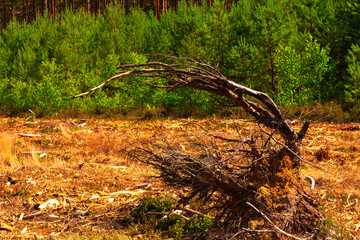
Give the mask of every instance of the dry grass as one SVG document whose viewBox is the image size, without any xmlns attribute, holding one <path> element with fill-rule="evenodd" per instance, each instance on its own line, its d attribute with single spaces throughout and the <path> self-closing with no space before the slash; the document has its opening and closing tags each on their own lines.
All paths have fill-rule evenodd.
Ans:
<svg viewBox="0 0 360 240">
<path fill-rule="evenodd" d="M 175 196 L 176 189 L 165 185 L 160 179 L 156 178 L 158 174 L 153 168 L 130 160 L 122 150 L 154 143 L 159 143 L 164 136 L 172 143 L 179 143 L 185 149 L 189 146 L 178 137 L 203 131 L 197 127 L 181 121 L 124 121 L 90 120 L 84 121 L 67 119 L 63 120 L 54 119 L 29 122 L 25 119 L 15 118 L 1 118 L 0 126 L 0 228 L 9 230 L 0 230 L 0 239 L 32 239 L 36 236 L 47 238 L 51 236 L 55 239 L 114 239 L 127 239 L 131 237 L 146 238 L 160 238 L 156 235 L 139 235 L 138 229 L 123 229 L 118 220 L 144 195 L 169 194 Z M 316 180 L 317 184 L 314 190 L 308 190 L 320 200 L 326 216 L 339 226 L 346 229 L 354 236 L 360 235 L 360 173 L 360 125 L 352 124 L 345 125 L 316 123 L 311 125 L 304 142 L 305 159 L 329 170 L 332 173 L 326 173 L 308 166 L 302 167 L 302 174 L 311 176 Z M 196 121 L 220 135 L 225 135 L 230 131 L 235 131 L 233 121 L 213 119 Z M 50 199 L 56 199 L 59 204 L 49 209 L 39 210 L 33 209 L 36 203 L 44 203 Z M 315 157 L 320 148 L 328 152 L 329 157 L 318 161 Z M 50 213 L 28 219 L 19 220 L 23 216 L 45 211 Z M 89 211 L 88 215 L 77 217 L 72 216 L 74 209 L 81 211 Z M 147 189 L 138 189 L 134 186 L 151 181 L 151 187 Z M 250 128 L 252 124 L 239 121 L 243 128 Z M 36 134 L 40 136 L 22 138 L 21 134 Z M 8 177 L 12 178 L 14 184 L 8 184 Z M 304 185 L 309 185 L 304 180 Z M 38 153 L 32 151 L 44 151 Z"/>
<path fill-rule="evenodd" d="M 327 218 L 340 228 L 344 229 L 354 237 L 360 235 L 360 146 L 360 124 L 332 124 L 318 123 L 312 125 L 309 133 L 304 142 L 305 155 L 307 159 L 329 171 L 328 173 L 311 167 L 304 167 L 302 171 L 303 175 L 308 175 L 313 177 L 316 181 L 316 186 L 312 193 L 320 200 L 323 211 Z M 328 157 L 319 161 L 315 156 L 320 152 L 327 152 Z"/>
<path fill-rule="evenodd" d="M 122 149 L 129 148 L 135 141 L 140 142 L 138 137 L 139 126 L 127 128 L 127 122 L 115 123 L 109 126 L 101 121 L 87 121 L 85 126 L 70 123 L 70 120 L 63 121 L 57 120 L 43 120 L 31 123 L 23 119 L 1 119 L 0 158 L 1 169 L 0 202 L 1 223 L 7 224 L 11 229 L 1 231 L 3 239 L 14 238 L 22 239 L 37 236 L 52 236 L 66 239 L 71 235 L 85 236 L 94 234 L 101 235 L 104 229 L 109 230 L 120 226 L 112 226 L 124 205 L 133 205 L 143 194 L 157 194 L 167 191 L 159 180 L 152 178 L 157 175 L 152 169 L 139 163 L 132 162 L 122 153 Z M 34 204 L 47 202 L 50 198 L 59 201 L 58 206 L 49 209 L 39 210 L 34 209 Z M 52 213 L 20 221 L 21 215 L 26 216 L 41 211 L 48 211 Z M 89 210 L 89 216 L 74 218 L 71 212 L 75 209 L 81 211 Z M 152 182 L 152 188 L 145 191 L 133 187 L 146 182 Z M 21 137 L 21 134 L 33 134 L 42 136 L 28 137 Z M 14 184 L 9 184 L 9 176 Z"/>
</svg>

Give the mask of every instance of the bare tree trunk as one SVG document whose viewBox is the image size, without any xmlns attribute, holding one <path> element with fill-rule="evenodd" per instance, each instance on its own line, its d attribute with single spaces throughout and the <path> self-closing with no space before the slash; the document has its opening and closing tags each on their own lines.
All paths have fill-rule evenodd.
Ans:
<svg viewBox="0 0 360 240">
<path fill-rule="evenodd" d="M 52 9 L 53 19 L 56 20 L 56 0 L 52 0 Z"/>
<path fill-rule="evenodd" d="M 37 18 L 38 10 L 36 3 L 36 0 L 33 0 L 32 4 L 33 10 L 33 18 L 35 22 L 37 22 Z"/>
<path fill-rule="evenodd" d="M 26 6 L 27 0 L 23 0 L 23 18 L 25 22 L 27 20 L 27 16 L 26 13 L 27 15 Z"/>
<path fill-rule="evenodd" d="M 160 19 L 160 0 L 154 0 L 155 15 L 157 19 Z"/>
<path fill-rule="evenodd" d="M 63 0 L 61 0 L 60 0 L 59 13 L 60 16 L 59 17 L 60 23 L 62 19 L 63 4 Z M 65 1 L 67 0 L 64 0 Z"/>
<path fill-rule="evenodd" d="M 29 23 L 31 22 L 30 6 L 30 0 L 26 0 L 26 7 L 27 15 L 26 13 L 27 17 L 26 22 Z"/>
<path fill-rule="evenodd" d="M 125 4 L 124 2 L 125 6 L 125 10 L 126 14 L 129 14 L 130 12 L 130 0 L 125 0 Z"/>
<path fill-rule="evenodd" d="M 86 9 L 89 14 L 91 10 L 90 9 L 90 5 L 91 7 L 90 2 L 90 0 L 86 0 Z"/>
<path fill-rule="evenodd" d="M 3 5 L 2 18 L 2 29 L 5 29 L 6 27 L 7 21 L 6 23 L 7 17 L 7 9 L 6 0 L 3 0 L 3 4 L 1 5 Z"/>
<path fill-rule="evenodd" d="M 43 15 L 45 11 L 48 10 L 48 0 L 44 0 L 43 2 L 42 0 L 43 6 Z"/>
<path fill-rule="evenodd" d="M 274 65 L 273 52 L 272 43 L 270 43 L 269 52 L 270 63 L 271 79 L 271 85 L 273 92 L 276 92 L 275 74 Z"/>
</svg>

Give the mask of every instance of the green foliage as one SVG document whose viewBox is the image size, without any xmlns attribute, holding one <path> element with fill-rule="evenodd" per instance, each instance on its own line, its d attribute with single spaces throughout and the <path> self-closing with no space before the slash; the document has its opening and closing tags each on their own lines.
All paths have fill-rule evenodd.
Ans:
<svg viewBox="0 0 360 240">
<path fill-rule="evenodd" d="M 171 214 L 169 214 L 158 222 L 155 227 L 155 231 L 161 232 L 166 231 L 170 231 L 166 235 L 169 237 L 174 236 L 172 237 L 184 235 L 183 234 L 184 232 L 182 226 L 182 217 L 177 215 Z"/>
<path fill-rule="evenodd" d="M 204 19 L 206 12 L 206 6 L 202 7 L 196 4 L 192 3 L 188 6 L 186 1 L 180 1 L 177 11 L 170 10 L 163 15 L 160 20 L 161 25 L 160 26 L 163 30 L 162 34 L 166 37 L 164 43 L 164 52 L 170 54 L 177 56 L 192 57 L 199 56 L 196 51 L 198 39 L 191 37 L 199 28 L 204 23 Z M 161 44 L 163 43 L 157 42 Z"/>
<path fill-rule="evenodd" d="M 296 43 L 296 37 L 300 35 L 297 30 L 296 22 L 293 15 L 290 11 L 292 4 L 290 1 L 281 1 L 272 0 L 268 1 L 257 1 L 253 2 L 245 1 L 239 1 L 236 6 L 231 9 L 231 20 L 234 24 L 232 36 L 237 36 L 235 44 L 233 44 L 228 56 L 230 64 L 230 73 L 238 78 L 248 86 L 271 94 L 276 92 L 276 81 L 275 83 L 276 72 L 274 68 L 274 57 L 276 50 L 280 44 L 287 46 L 291 46 Z"/>
<path fill-rule="evenodd" d="M 186 234 L 198 232 L 205 231 L 205 232 L 209 230 L 213 224 L 214 219 L 213 218 L 211 215 L 208 214 L 203 217 L 200 217 L 196 215 L 192 216 L 188 221 L 186 221 L 183 228 Z"/>
<path fill-rule="evenodd" d="M 156 229 L 163 231 L 168 231 L 163 235 L 166 237 L 180 237 L 183 235 L 198 233 L 205 232 L 209 231 L 212 225 L 214 220 L 212 216 L 208 214 L 204 217 L 199 217 L 198 215 L 194 215 L 187 219 L 185 219 L 177 215 L 170 215 L 165 219 L 162 220 L 157 224 Z"/>
<path fill-rule="evenodd" d="M 298 50 L 292 47 L 280 45 L 276 52 L 275 61 L 276 70 L 278 74 L 277 78 L 278 102 L 293 105 L 307 105 L 317 100 L 321 103 L 321 95 L 323 90 L 326 86 L 326 82 L 324 82 L 324 76 L 329 69 L 328 64 L 329 59 L 328 54 L 328 49 L 321 48 L 319 44 L 310 36 L 309 36 L 304 39 L 305 50 Z"/>
<path fill-rule="evenodd" d="M 346 58 L 349 67 L 348 68 L 349 80 L 347 86 L 347 92 L 346 90 L 347 96 L 349 101 L 353 101 L 358 102 L 360 95 L 360 47 L 357 43 L 356 45 L 352 45 Z"/>
<path fill-rule="evenodd" d="M 167 59 L 159 57 L 154 58 L 153 53 L 171 54 L 177 56 L 200 58 L 218 65 L 220 69 L 228 78 L 252 88 L 266 92 L 284 106 L 312 105 L 316 102 L 327 103 L 335 99 L 354 113 L 358 112 L 355 107 L 359 97 L 359 49 L 358 42 L 360 30 L 359 19 L 359 4 L 353 0 L 340 1 L 280 0 L 257 1 L 239 0 L 230 7 L 221 1 L 215 1 L 212 5 L 189 3 L 181 1 L 176 9 L 170 9 L 157 19 L 151 11 L 147 13 L 138 8 L 134 9 L 127 16 L 121 6 L 108 6 L 105 12 L 96 16 L 81 10 L 75 11 L 67 10 L 63 13 L 61 21 L 53 19 L 46 13 L 31 24 L 19 23 L 14 19 L 0 35 L 0 113 L 17 115 L 27 112 L 30 107 L 38 115 L 50 115 L 63 112 L 106 114 L 120 113 L 124 115 L 139 111 L 141 116 L 159 115 L 164 116 L 171 115 L 185 117 L 193 115 L 207 116 L 221 111 L 215 100 L 208 93 L 187 89 L 171 92 L 135 84 L 142 79 L 135 77 L 108 85 L 85 99 L 70 100 L 69 96 L 89 90 L 115 74 L 117 65 Z"/>
<path fill-rule="evenodd" d="M 147 213 L 152 212 L 164 213 L 170 211 L 173 207 L 173 203 L 170 197 L 145 197 L 141 199 L 140 198 L 139 204 L 131 211 L 130 215 L 133 219 L 133 221 L 139 223 L 143 222 L 147 219 L 151 218 L 152 216 Z"/>
<path fill-rule="evenodd" d="M 158 232 L 163 233 L 164 237 L 179 237 L 185 234 L 204 232 L 208 231 L 213 224 L 213 220 L 212 216 L 208 214 L 204 217 L 200 217 L 196 215 L 194 215 L 189 218 L 184 218 L 171 212 L 174 210 L 174 205 L 170 197 L 145 197 L 139 200 L 139 204 L 131 210 L 130 214 L 127 218 L 128 222 L 138 224 L 141 229 L 145 229 L 148 231 L 152 230 Z M 163 213 L 165 214 L 158 214 Z"/>
</svg>

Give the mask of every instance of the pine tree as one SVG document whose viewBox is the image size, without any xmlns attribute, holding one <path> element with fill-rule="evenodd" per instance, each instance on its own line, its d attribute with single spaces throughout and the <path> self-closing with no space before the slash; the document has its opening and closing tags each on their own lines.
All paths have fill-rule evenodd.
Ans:
<svg viewBox="0 0 360 240">
<path fill-rule="evenodd" d="M 279 44 L 294 44 L 294 39 L 298 34 L 296 25 L 292 14 L 289 14 L 291 8 L 290 1 L 281 1 L 271 0 L 264 2 L 253 3 L 253 1 L 239 1 L 237 5 L 233 7 L 234 14 L 232 14 L 235 25 L 233 31 L 238 34 L 237 44 L 232 47 L 229 57 L 233 64 L 233 69 L 232 74 L 237 76 L 240 80 L 245 81 L 253 88 L 274 94 L 278 91 L 277 90 L 276 74 L 274 62 L 274 56 Z"/>
<path fill-rule="evenodd" d="M 346 58 L 348 64 L 348 68 L 349 80 L 347 86 L 346 84 L 347 89 L 346 94 L 347 92 L 348 101 L 358 103 L 360 96 L 360 45 L 356 44 L 351 46 L 351 48 Z"/>
<path fill-rule="evenodd" d="M 305 35 L 303 38 L 304 48 L 296 48 L 289 46 L 280 45 L 275 54 L 275 69 L 278 74 L 276 78 L 278 83 L 278 103 L 290 106 L 297 105 L 305 105 L 317 101 L 321 103 L 323 91 L 326 86 L 326 82 L 324 81 L 324 77 L 330 67 L 328 66 L 329 56 L 328 58 L 329 48 L 322 49 L 318 43 L 309 35 Z"/>
</svg>

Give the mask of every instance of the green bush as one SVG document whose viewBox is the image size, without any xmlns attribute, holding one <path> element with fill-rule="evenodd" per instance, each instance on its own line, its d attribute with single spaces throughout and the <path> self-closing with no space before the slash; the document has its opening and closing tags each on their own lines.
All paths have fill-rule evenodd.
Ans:
<svg viewBox="0 0 360 240">
<path fill-rule="evenodd" d="M 164 237 L 179 237 L 185 234 L 190 234 L 204 232 L 208 232 L 213 224 L 213 220 L 212 216 L 208 214 L 204 217 L 199 217 L 198 215 L 194 215 L 188 218 L 183 217 L 172 213 L 174 209 L 174 205 L 170 197 L 145 197 L 139 200 L 138 205 L 133 208 L 130 213 L 128 217 L 126 218 L 129 223 L 133 223 L 139 225 L 143 231 L 153 231 L 157 232 L 162 233 Z"/>
<path fill-rule="evenodd" d="M 173 209 L 174 205 L 171 198 L 169 197 L 145 197 L 141 199 L 140 199 L 139 203 L 136 207 L 132 209 L 130 215 L 132 219 L 133 222 L 138 223 L 143 223 L 150 219 L 154 217 L 155 216 L 147 213 L 151 212 L 166 213 Z"/>
</svg>

